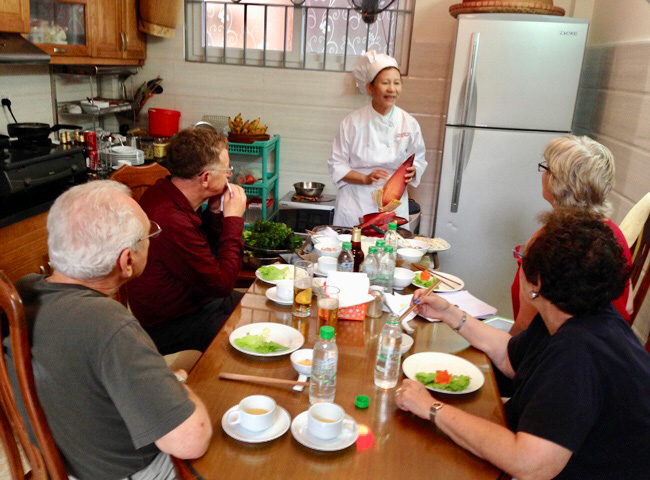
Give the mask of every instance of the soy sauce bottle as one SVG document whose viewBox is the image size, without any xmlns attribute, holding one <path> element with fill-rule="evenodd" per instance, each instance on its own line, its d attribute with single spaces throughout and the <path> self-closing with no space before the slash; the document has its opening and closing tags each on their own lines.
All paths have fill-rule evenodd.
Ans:
<svg viewBox="0 0 650 480">
<path fill-rule="evenodd" d="M 358 227 L 353 227 L 352 234 L 352 252 L 354 259 L 354 263 L 353 272 L 360 272 L 361 266 L 363 262 L 364 258 L 364 254 L 361 247 L 361 229 Z"/>
</svg>

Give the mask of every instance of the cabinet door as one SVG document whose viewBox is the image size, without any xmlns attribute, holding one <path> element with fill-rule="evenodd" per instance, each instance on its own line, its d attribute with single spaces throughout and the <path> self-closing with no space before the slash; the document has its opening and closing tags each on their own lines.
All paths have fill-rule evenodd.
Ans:
<svg viewBox="0 0 650 480">
<path fill-rule="evenodd" d="M 146 35 L 142 32 L 138 30 L 138 0 L 123 0 L 123 13 L 122 17 L 123 25 L 122 27 L 124 36 L 124 58 L 129 59 L 146 59 Z"/>
<path fill-rule="evenodd" d="M 29 0 L 2 0 L 0 3 L 0 31 L 7 32 L 28 33 L 30 28 L 29 15 Z"/>
<path fill-rule="evenodd" d="M 121 17 L 122 13 L 120 0 L 95 0 L 92 12 L 93 39 L 92 56 L 100 58 L 123 58 L 123 47 L 122 22 Z"/>
</svg>

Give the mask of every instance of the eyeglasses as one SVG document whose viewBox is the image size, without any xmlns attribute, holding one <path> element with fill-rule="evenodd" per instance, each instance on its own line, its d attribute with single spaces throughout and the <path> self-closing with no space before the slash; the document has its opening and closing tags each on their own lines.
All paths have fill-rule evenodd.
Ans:
<svg viewBox="0 0 650 480">
<path fill-rule="evenodd" d="M 549 168 L 547 165 L 547 161 L 545 160 L 542 162 L 538 163 L 538 172 L 542 172 L 546 171 L 550 173 L 551 173 Z"/>
<path fill-rule="evenodd" d="M 141 241 L 148 238 L 152 238 L 156 237 L 161 234 L 162 230 L 162 229 L 159 224 L 153 221 L 150 221 L 150 227 L 149 234 L 139 240 Z"/>
<path fill-rule="evenodd" d="M 519 245 L 512 249 L 513 256 L 517 261 L 520 266 L 525 256 L 522 252 L 521 254 L 522 246 L 523 245 Z"/>
<path fill-rule="evenodd" d="M 233 172 L 234 168 L 233 166 L 230 166 L 226 168 L 213 168 L 205 170 L 204 172 L 210 172 L 214 171 L 218 172 L 231 173 Z"/>
</svg>

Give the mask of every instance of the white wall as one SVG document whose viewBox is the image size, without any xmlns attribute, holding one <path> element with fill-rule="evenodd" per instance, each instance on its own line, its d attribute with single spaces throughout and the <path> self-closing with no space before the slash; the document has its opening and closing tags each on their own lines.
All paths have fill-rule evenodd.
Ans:
<svg viewBox="0 0 650 480">
<path fill-rule="evenodd" d="M 646 0 L 595 0 L 589 41 L 590 45 L 636 42 L 645 41 L 650 41 L 650 3 Z"/>
</svg>

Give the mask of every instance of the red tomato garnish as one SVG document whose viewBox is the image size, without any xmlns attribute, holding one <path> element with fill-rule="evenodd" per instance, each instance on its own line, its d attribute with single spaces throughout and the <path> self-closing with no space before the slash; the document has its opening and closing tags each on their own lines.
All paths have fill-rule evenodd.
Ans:
<svg viewBox="0 0 650 480">
<path fill-rule="evenodd" d="M 423 270 L 420 275 L 420 279 L 424 282 L 428 281 L 431 277 L 430 273 L 426 270 Z"/>
<path fill-rule="evenodd" d="M 447 384 L 451 383 L 452 376 L 445 370 L 437 370 L 436 373 L 435 383 L 442 384 Z"/>
</svg>

